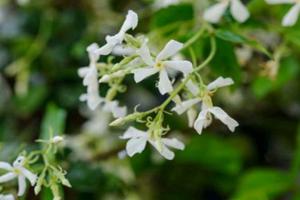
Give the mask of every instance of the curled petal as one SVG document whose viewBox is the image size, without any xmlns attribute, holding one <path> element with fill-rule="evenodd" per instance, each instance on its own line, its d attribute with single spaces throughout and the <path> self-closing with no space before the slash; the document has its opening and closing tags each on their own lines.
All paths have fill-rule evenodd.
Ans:
<svg viewBox="0 0 300 200">
<path fill-rule="evenodd" d="M 86 76 L 87 76 L 88 73 L 90 68 L 88 67 L 82 67 L 78 69 L 78 73 L 79 77 L 84 78 Z"/>
<path fill-rule="evenodd" d="M 123 136 L 119 137 L 122 139 L 127 139 L 139 137 L 146 137 L 146 139 L 148 135 L 147 132 L 143 131 L 140 130 L 133 127 L 129 127 L 126 132 L 125 132 Z"/>
<path fill-rule="evenodd" d="M 126 150 L 127 154 L 131 157 L 137 153 L 141 153 L 145 148 L 147 142 L 147 138 L 145 137 L 141 137 L 139 138 L 133 138 L 128 141 L 126 146 Z"/>
<path fill-rule="evenodd" d="M 156 59 L 156 61 L 159 61 L 164 60 L 170 57 L 175 55 L 183 46 L 183 44 L 179 42 L 174 40 L 170 40 L 165 46 L 163 49 L 158 55 Z"/>
<path fill-rule="evenodd" d="M 103 109 L 106 111 L 111 112 L 115 118 L 117 118 L 124 117 L 127 113 L 127 107 L 123 106 L 119 106 L 119 102 L 117 101 L 107 101 L 105 104 Z"/>
<path fill-rule="evenodd" d="M 214 90 L 218 88 L 228 86 L 233 84 L 234 83 L 232 79 L 230 78 L 226 78 L 220 77 L 218 78 L 214 81 L 209 84 L 208 83 L 207 89 L 210 90 Z"/>
<path fill-rule="evenodd" d="M 291 26 L 295 25 L 298 19 L 300 10 L 300 3 L 297 3 L 297 4 L 293 6 L 285 16 L 283 19 L 282 24 L 284 26 Z"/>
<path fill-rule="evenodd" d="M 234 17 L 234 19 L 241 23 L 245 22 L 249 17 L 250 16 L 249 12 L 246 7 L 242 4 L 240 0 L 231 0 L 231 4 L 230 8 L 232 16 Z"/>
<path fill-rule="evenodd" d="M 159 78 L 158 86 L 159 92 L 163 95 L 172 91 L 173 89 L 171 81 L 170 81 L 167 73 L 164 69 L 160 71 Z"/>
<path fill-rule="evenodd" d="M 11 165 L 8 163 L 4 162 L 0 162 L 0 169 L 4 169 L 10 171 L 13 169 Z"/>
<path fill-rule="evenodd" d="M 93 64 L 95 64 L 99 58 L 99 54 L 97 54 L 96 50 L 100 48 L 99 47 L 98 44 L 94 43 L 93 43 L 87 47 L 87 51 L 89 56 L 90 62 Z"/>
<path fill-rule="evenodd" d="M 206 109 L 204 110 L 202 110 L 199 114 L 194 124 L 194 126 L 195 130 L 199 133 L 197 134 L 201 134 L 203 129 L 207 123 L 206 120 L 207 122 L 207 118 L 206 116 L 208 112 L 208 110 Z"/>
<path fill-rule="evenodd" d="M 205 20 L 211 23 L 218 23 L 225 12 L 228 6 L 229 1 L 224 1 L 220 3 L 218 3 L 210 7 L 205 11 L 203 16 Z"/>
<path fill-rule="evenodd" d="M 134 79 L 136 83 L 138 83 L 145 79 L 146 78 L 158 72 L 159 70 L 153 67 L 144 67 L 146 68 L 141 68 L 133 70 L 132 71 L 133 75 L 134 73 Z"/>
<path fill-rule="evenodd" d="M 210 108 L 209 111 L 217 118 L 228 127 L 231 132 L 234 132 L 235 128 L 239 125 L 237 121 L 232 118 L 223 110 L 219 107 L 212 107 L 214 108 Z"/>
<path fill-rule="evenodd" d="M 168 138 L 163 138 L 162 141 L 162 143 L 166 145 L 167 146 L 177 149 L 182 150 L 184 150 L 185 146 L 184 143 L 183 143 L 175 138 L 170 139 Z"/>
<path fill-rule="evenodd" d="M 138 23 L 138 16 L 134 11 L 130 10 L 129 10 L 125 20 L 120 30 L 120 32 L 126 32 L 130 29 L 135 29 Z"/>
<path fill-rule="evenodd" d="M 21 175 L 19 175 L 18 178 L 18 188 L 19 186 L 18 191 L 18 196 L 23 196 L 26 190 L 26 183 L 25 176 Z"/>
<path fill-rule="evenodd" d="M 185 75 L 186 75 L 192 72 L 193 70 L 193 66 L 191 62 L 187 61 L 164 61 L 164 65 L 167 67 L 174 69 L 178 71 L 180 71 Z"/>
<path fill-rule="evenodd" d="M 116 45 L 118 44 L 119 40 L 120 39 L 115 38 L 117 39 L 112 40 L 111 38 L 110 43 L 108 43 L 96 50 L 95 51 L 96 54 L 99 55 L 106 55 L 110 54 L 115 46 Z"/>
<path fill-rule="evenodd" d="M 189 127 L 193 127 L 194 124 L 197 116 L 197 114 L 196 110 L 192 108 L 193 109 L 189 109 L 187 112 L 188 120 Z"/>
<path fill-rule="evenodd" d="M 150 142 L 155 148 L 165 159 L 169 160 L 173 160 L 175 156 L 174 152 L 173 152 L 164 144 L 160 142 L 156 141 L 150 141 Z"/>
<path fill-rule="evenodd" d="M 34 186 L 37 180 L 37 176 L 28 170 L 22 167 L 20 167 L 20 170 L 23 174 L 30 182 L 32 186 Z"/>
<path fill-rule="evenodd" d="M 189 100 L 185 101 L 184 101 L 179 104 L 178 104 L 171 110 L 174 111 L 178 114 L 180 115 L 181 114 L 185 112 L 194 105 L 202 101 L 201 100 L 200 98 L 196 98 L 192 99 Z"/>
<path fill-rule="evenodd" d="M 10 181 L 17 177 L 17 175 L 15 173 L 11 172 L 5 174 L 1 176 L 0 177 L 0 183 L 2 183 Z"/>
</svg>

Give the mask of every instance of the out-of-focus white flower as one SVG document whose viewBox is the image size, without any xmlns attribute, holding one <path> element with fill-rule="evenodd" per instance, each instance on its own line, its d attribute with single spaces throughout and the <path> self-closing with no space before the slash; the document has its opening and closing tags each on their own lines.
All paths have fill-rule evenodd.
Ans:
<svg viewBox="0 0 300 200">
<path fill-rule="evenodd" d="M 127 107 L 125 106 L 119 106 L 119 102 L 115 100 L 116 101 L 105 101 L 103 108 L 104 111 L 111 112 L 115 118 L 117 118 L 124 117 L 127 113 Z"/>
<path fill-rule="evenodd" d="M 211 94 L 217 89 L 221 87 L 229 86 L 229 85 L 233 84 L 233 80 L 230 78 L 226 78 L 220 77 L 206 86 L 205 91 L 200 91 L 199 88 L 190 81 L 186 85 L 190 92 L 196 97 L 180 103 L 175 106 L 172 110 L 180 114 L 181 114 L 187 111 L 194 112 L 196 111 L 190 111 L 193 106 L 198 103 L 202 101 L 202 109 L 195 121 L 195 113 L 190 113 L 189 120 L 189 124 L 193 124 L 194 127 L 199 134 L 202 134 L 202 129 L 207 127 L 211 124 L 212 120 L 212 114 L 221 121 L 233 132 L 238 125 L 238 123 L 233 119 L 224 111 L 219 107 L 213 106 L 211 98 Z"/>
<path fill-rule="evenodd" d="M 237 48 L 235 49 L 235 53 L 237 57 L 238 61 L 241 66 L 244 66 L 251 58 L 253 54 L 253 52 L 251 48 L 247 46 L 242 46 L 244 47 Z"/>
<path fill-rule="evenodd" d="M 178 0 L 156 0 L 153 5 L 153 6 L 155 9 L 159 9 L 167 7 L 171 5 L 174 5 L 180 3 L 180 1 Z"/>
<path fill-rule="evenodd" d="M 61 136 L 55 136 L 49 141 L 53 144 L 58 144 L 64 141 L 64 138 Z"/>
<path fill-rule="evenodd" d="M 83 124 L 83 127 L 84 131 L 90 134 L 97 135 L 102 135 L 108 132 L 108 125 L 110 121 L 111 116 L 110 115 L 108 112 L 103 111 L 103 109 L 99 108 L 98 107 L 95 111 L 86 113 L 87 117 L 88 117 L 88 121 Z"/>
<path fill-rule="evenodd" d="M 0 177 L 0 183 L 2 183 L 10 181 L 16 178 L 18 179 L 18 183 L 19 187 L 18 196 L 23 196 L 25 192 L 26 188 L 26 177 L 30 182 L 32 186 L 34 186 L 36 182 L 37 178 L 37 176 L 25 168 L 24 167 L 25 161 L 25 157 L 21 156 L 20 156 L 14 161 L 13 165 L 11 165 L 8 163 L 4 162 L 0 162 L 0 169 L 3 169 L 8 171 L 7 173 L 1 176 Z"/>
<path fill-rule="evenodd" d="M 0 200 L 15 200 L 14 196 L 10 194 L 6 195 L 4 195 L 0 194 Z"/>
<path fill-rule="evenodd" d="M 300 1 L 298 0 L 267 0 L 265 1 L 269 4 L 285 4 L 283 3 L 291 4 L 295 4 L 292 7 L 284 17 L 282 21 L 282 25 L 285 26 L 291 26 L 295 25 L 299 17 L 300 9 Z"/>
<path fill-rule="evenodd" d="M 20 6 L 24 6 L 30 3 L 30 0 L 17 0 L 17 2 Z"/>
<path fill-rule="evenodd" d="M 135 29 L 138 23 L 138 16 L 134 11 L 130 10 L 129 10 L 125 20 L 119 32 L 116 34 L 112 36 L 108 36 L 105 38 L 106 42 L 107 43 L 103 46 L 95 50 L 95 53 L 99 55 L 107 55 L 111 53 L 116 46 L 121 45 L 124 39 L 126 32 L 131 29 Z"/>
<path fill-rule="evenodd" d="M 174 152 L 173 152 L 168 148 L 171 147 L 177 149 L 182 150 L 186 147 L 185 146 L 184 144 L 178 140 L 174 138 L 171 139 L 167 138 L 159 138 L 151 137 L 151 134 L 146 131 L 142 131 L 137 129 L 133 127 L 129 127 L 122 137 L 120 138 L 123 139 L 129 139 L 126 145 L 126 150 L 127 154 L 131 157 L 138 153 L 141 153 L 145 148 L 148 141 L 165 159 L 172 160 L 175 156 Z"/>
<path fill-rule="evenodd" d="M 241 23 L 245 22 L 249 17 L 250 16 L 249 12 L 245 6 L 244 6 L 240 0 L 220 0 L 220 2 L 210 7 L 205 11 L 203 16 L 205 20 L 211 23 L 218 23 L 229 6 L 230 8 L 230 12 L 234 19 Z"/>
<path fill-rule="evenodd" d="M 99 91 L 98 74 L 97 68 L 96 66 L 98 58 L 99 60 L 99 55 L 96 54 L 95 51 L 98 47 L 99 46 L 95 43 L 94 43 L 89 46 L 88 45 L 87 51 L 89 55 L 90 63 L 88 67 L 83 67 L 78 70 L 78 72 L 79 76 L 83 78 L 83 85 L 87 86 L 87 93 L 80 96 L 80 100 L 83 101 L 87 101 L 88 106 L 91 110 L 95 110 L 96 108 L 103 100 L 99 95 Z"/>
<path fill-rule="evenodd" d="M 152 58 L 148 47 L 146 41 L 142 46 L 137 52 L 141 58 L 147 66 L 142 68 L 135 69 L 131 72 L 134 74 L 134 79 L 137 83 L 154 74 L 159 73 L 159 78 L 158 87 L 159 91 L 162 95 L 170 92 L 174 89 L 168 75 L 167 68 L 171 68 L 177 71 L 181 71 L 185 76 L 193 71 L 192 63 L 188 61 L 173 60 L 166 60 L 175 55 L 183 46 L 183 44 L 174 40 L 170 40 L 163 49 L 157 56 L 155 59 Z"/>
</svg>

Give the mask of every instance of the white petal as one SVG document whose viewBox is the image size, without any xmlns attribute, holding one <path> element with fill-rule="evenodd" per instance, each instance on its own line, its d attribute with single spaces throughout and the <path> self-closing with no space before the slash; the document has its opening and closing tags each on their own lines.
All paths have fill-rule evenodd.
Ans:
<svg viewBox="0 0 300 200">
<path fill-rule="evenodd" d="M 134 73 L 134 79 L 136 83 L 138 83 L 145 79 L 146 78 L 158 72 L 159 70 L 153 67 L 144 67 L 146 68 L 141 68 L 133 70 L 132 71 L 133 75 Z"/>
<path fill-rule="evenodd" d="M 15 173 L 11 172 L 5 174 L 1 176 L 0 177 L 0 183 L 8 182 L 8 181 L 12 180 L 17 177 Z"/>
<path fill-rule="evenodd" d="M 199 95 L 200 92 L 199 87 L 190 80 L 189 80 L 186 85 L 187 89 L 195 96 Z"/>
<path fill-rule="evenodd" d="M 147 45 L 147 42 L 144 42 L 141 47 L 141 48 L 137 50 L 137 53 L 141 58 L 144 62 L 146 64 L 150 66 L 154 66 L 155 62 L 154 64 L 154 61 L 151 56 L 149 48 Z"/>
<path fill-rule="evenodd" d="M 162 156 L 168 160 L 170 160 L 174 159 L 175 155 L 174 152 L 171 151 L 166 145 L 161 142 L 151 140 L 149 141 Z"/>
<path fill-rule="evenodd" d="M 4 169 L 10 171 L 12 170 L 12 166 L 8 163 L 4 162 L 0 162 L 0 169 Z"/>
<path fill-rule="evenodd" d="M 212 107 L 214 108 L 210 108 L 209 110 L 212 114 L 226 125 L 227 125 L 227 126 L 231 132 L 234 132 L 235 128 L 239 125 L 237 121 L 232 118 L 223 110 L 219 107 Z"/>
<path fill-rule="evenodd" d="M 166 67 L 169 67 L 178 71 L 180 71 L 185 75 L 186 75 L 192 72 L 193 70 L 193 66 L 191 62 L 187 61 L 165 61 L 163 62 Z"/>
<path fill-rule="evenodd" d="M 11 195 L 1 195 L 0 193 L 0 200 L 15 200 L 14 196 L 10 194 Z"/>
<path fill-rule="evenodd" d="M 131 157 L 137 153 L 141 153 L 145 148 L 147 142 L 147 138 L 145 137 L 141 137 L 139 138 L 133 138 L 128 141 L 126 146 L 126 150 L 127 154 Z"/>
<path fill-rule="evenodd" d="M 214 90 L 218 88 L 228 86 L 233 84 L 234 83 L 232 79 L 230 78 L 226 78 L 220 77 L 218 78 L 209 84 L 208 83 L 207 89 L 210 90 Z"/>
<path fill-rule="evenodd" d="M 189 127 L 193 127 L 194 124 L 197 116 L 197 114 L 196 110 L 192 108 L 193 109 L 189 109 L 187 112 L 188 120 Z"/>
<path fill-rule="evenodd" d="M 269 4 L 276 4 L 291 3 L 295 3 L 295 0 L 264 0 Z"/>
<path fill-rule="evenodd" d="M 135 49 L 130 47 L 125 47 L 121 45 L 118 45 L 114 47 L 112 51 L 112 54 L 119 56 L 129 56 L 134 54 L 135 53 Z"/>
<path fill-rule="evenodd" d="M 123 136 L 119 137 L 122 139 L 126 139 L 140 137 L 146 137 L 146 139 L 148 135 L 146 131 L 142 131 L 133 127 L 129 127 L 126 131 Z"/>
<path fill-rule="evenodd" d="M 162 143 L 163 143 L 167 146 L 177 149 L 182 150 L 184 150 L 185 146 L 184 143 L 183 143 L 177 139 L 175 138 L 170 139 L 168 138 L 162 138 Z"/>
<path fill-rule="evenodd" d="M 84 78 L 88 73 L 90 68 L 88 67 L 82 67 L 78 69 L 78 73 L 79 77 Z"/>
<path fill-rule="evenodd" d="M 96 43 L 93 43 L 87 47 L 87 50 L 89 57 L 91 63 L 95 64 L 99 58 L 99 53 L 98 55 L 96 50 L 100 48 L 99 47 Z"/>
<path fill-rule="evenodd" d="M 117 118 L 124 117 L 127 113 L 127 107 L 123 106 L 124 107 L 119 106 L 119 102 L 117 101 L 106 101 L 106 102 L 103 108 L 104 110 L 112 113 L 115 118 Z"/>
<path fill-rule="evenodd" d="M 228 6 L 229 1 L 223 1 L 225 2 L 218 3 L 210 7 L 205 11 L 203 16 L 205 20 L 211 23 L 218 23 L 225 12 Z"/>
<path fill-rule="evenodd" d="M 170 81 L 167 73 L 166 70 L 162 69 L 160 72 L 159 77 L 158 88 L 160 93 L 163 95 L 172 91 L 173 89 L 171 81 Z"/>
<path fill-rule="evenodd" d="M 130 29 L 135 29 L 138 23 L 138 16 L 134 11 L 130 10 L 129 10 L 125 20 L 121 28 L 120 32 L 126 32 Z"/>
<path fill-rule="evenodd" d="M 18 188 L 19 186 L 18 191 L 18 196 L 23 196 L 26 190 L 26 183 L 25 176 L 21 175 L 19 175 L 18 178 Z"/>
<path fill-rule="evenodd" d="M 194 105 L 202 101 L 201 100 L 200 98 L 195 98 L 193 99 L 189 99 L 191 100 L 184 101 L 179 104 L 178 104 L 171 110 L 174 111 L 178 114 L 180 115 L 185 112 Z"/>
<path fill-rule="evenodd" d="M 98 105 L 102 102 L 102 98 L 99 95 L 99 87 L 97 70 L 95 67 L 91 67 L 89 72 L 87 76 L 85 78 L 84 84 L 88 85 L 87 86 L 87 94 L 84 96 L 82 97 L 86 97 L 87 102 L 88 106 L 91 110 L 95 110 Z"/>
<path fill-rule="evenodd" d="M 37 176 L 28 170 L 22 167 L 21 166 L 20 170 L 23 174 L 30 182 L 32 186 L 34 186 L 37 180 Z"/>
<path fill-rule="evenodd" d="M 111 40 L 111 43 L 108 43 L 96 50 L 95 51 L 96 54 L 99 55 L 106 55 L 110 54 L 115 46 L 119 41 L 120 40 L 115 39 L 117 40 Z"/>
<path fill-rule="evenodd" d="M 170 40 L 165 46 L 161 52 L 157 55 L 156 61 L 159 61 L 164 60 L 170 57 L 175 55 L 183 46 L 183 44 L 179 42 L 174 40 Z"/>
<path fill-rule="evenodd" d="M 297 4 L 293 6 L 285 16 L 283 19 L 282 24 L 284 26 L 291 26 L 295 25 L 298 19 L 300 10 L 300 3 L 297 3 Z"/>
<path fill-rule="evenodd" d="M 231 5 L 230 7 L 231 13 L 235 20 L 236 20 L 241 23 L 245 22 L 249 17 L 250 16 L 249 12 L 245 6 L 245 5 L 242 4 L 240 0 L 231 0 Z"/>
<path fill-rule="evenodd" d="M 197 134 L 201 134 L 204 126 L 205 126 L 207 118 L 206 117 L 208 110 L 206 109 L 204 110 L 202 110 L 199 114 L 194 124 L 194 126 L 195 130 L 199 133 Z"/>
</svg>

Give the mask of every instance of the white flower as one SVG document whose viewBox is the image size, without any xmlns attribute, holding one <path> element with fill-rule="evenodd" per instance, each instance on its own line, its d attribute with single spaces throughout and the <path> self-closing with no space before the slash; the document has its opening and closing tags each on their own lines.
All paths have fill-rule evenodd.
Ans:
<svg viewBox="0 0 300 200">
<path fill-rule="evenodd" d="M 228 7 L 230 7 L 230 11 L 234 19 L 241 23 L 245 22 L 249 17 L 250 15 L 246 7 L 242 4 L 240 0 L 221 0 L 220 2 L 210 7 L 205 11 L 203 16 L 205 20 L 206 20 L 211 23 L 218 23 Z"/>
<path fill-rule="evenodd" d="M 229 85 L 233 84 L 233 80 L 231 78 L 227 78 L 219 77 L 214 81 L 207 85 L 204 92 L 201 92 L 197 86 L 192 83 L 192 81 L 189 81 L 186 86 L 193 95 L 197 97 L 184 101 L 177 105 L 171 110 L 181 114 L 188 111 L 189 121 L 190 126 L 194 122 L 193 126 L 200 135 L 202 133 L 202 129 L 205 128 L 211 124 L 212 118 L 211 114 L 212 114 L 226 125 L 227 125 L 229 129 L 233 132 L 238 124 L 235 120 L 231 118 L 228 114 L 218 107 L 213 106 L 212 101 L 210 95 L 217 89 L 221 87 L 229 86 Z M 201 102 L 202 100 L 202 109 L 198 116 L 195 121 L 195 111 L 190 109 L 195 105 Z"/>
<path fill-rule="evenodd" d="M 119 102 L 115 100 L 116 101 L 108 101 L 106 100 L 104 104 L 103 109 L 104 111 L 111 112 L 115 118 L 117 118 L 124 117 L 127 113 L 127 107 L 125 106 L 119 106 Z"/>
<path fill-rule="evenodd" d="M 14 200 L 15 199 L 13 195 L 9 194 L 10 195 L 4 195 L 0 194 L 0 200 Z"/>
<path fill-rule="evenodd" d="M 4 162 L 0 162 L 0 169 L 3 169 L 8 171 L 9 172 L 1 176 L 0 177 L 0 183 L 2 183 L 10 181 L 16 178 L 18 178 L 18 183 L 19 187 L 18 196 L 20 196 L 24 195 L 26 188 L 26 177 L 30 182 L 32 186 L 34 186 L 36 182 L 37 178 L 37 176 L 25 168 L 24 167 L 25 161 L 25 157 L 21 156 L 20 156 L 14 161 L 13 166 L 8 163 Z"/>
<path fill-rule="evenodd" d="M 193 68 L 191 62 L 187 61 L 171 60 L 166 60 L 175 55 L 183 46 L 183 44 L 174 40 L 170 40 L 163 49 L 157 56 L 155 59 L 152 58 L 148 47 L 146 41 L 142 46 L 137 52 L 145 63 L 147 67 L 135 69 L 131 72 L 134 73 L 134 79 L 137 83 L 154 74 L 159 73 L 159 78 L 158 87 L 159 91 L 162 95 L 171 92 L 173 89 L 172 84 L 170 80 L 168 75 L 167 68 L 170 68 L 181 72 L 185 75 L 192 72 Z"/>
<path fill-rule="evenodd" d="M 155 7 L 153 8 L 159 9 L 167 7 L 171 5 L 174 5 L 179 3 L 179 0 L 156 0 L 153 6 Z"/>
<path fill-rule="evenodd" d="M 98 45 L 94 43 L 89 46 L 88 46 L 87 50 L 89 55 L 90 62 L 89 67 L 84 67 L 79 69 L 78 72 L 79 76 L 83 78 L 83 85 L 87 86 L 87 93 L 82 95 L 81 94 L 80 100 L 83 101 L 87 101 L 88 106 L 91 110 L 95 110 L 98 105 L 102 102 L 102 98 L 99 96 L 98 73 L 96 65 L 99 58 L 99 55 L 96 54 L 94 50 L 98 48 Z"/>
<path fill-rule="evenodd" d="M 131 29 L 135 29 L 138 23 L 138 16 L 134 11 L 130 10 L 129 10 L 125 20 L 119 32 L 116 34 L 112 36 L 107 36 L 106 39 L 106 44 L 100 48 L 99 48 L 96 50 L 95 51 L 96 54 L 101 55 L 107 55 L 111 53 L 115 47 L 121 45 L 124 39 L 126 32 Z"/>
<path fill-rule="evenodd" d="M 64 141 L 64 138 L 61 136 L 56 136 L 54 137 L 49 141 L 53 144 L 58 144 Z"/>
<path fill-rule="evenodd" d="M 285 26 L 291 26 L 295 25 L 298 19 L 300 11 L 300 1 L 298 0 L 266 0 L 267 3 L 272 4 L 284 4 L 282 3 L 294 4 L 293 6 L 284 17 L 282 21 L 282 25 Z"/>
<path fill-rule="evenodd" d="M 129 139 L 126 146 L 126 150 L 127 154 L 131 157 L 137 153 L 141 153 L 145 148 L 147 143 L 148 142 L 155 147 L 156 150 L 165 158 L 169 160 L 172 160 L 175 156 L 174 152 L 173 152 L 168 148 L 171 147 L 177 149 L 182 150 L 185 148 L 184 144 L 178 140 L 174 138 L 173 139 L 165 138 L 154 139 L 147 131 L 142 131 L 137 129 L 133 127 L 129 127 L 122 137 L 121 135 L 121 139 Z"/>
</svg>

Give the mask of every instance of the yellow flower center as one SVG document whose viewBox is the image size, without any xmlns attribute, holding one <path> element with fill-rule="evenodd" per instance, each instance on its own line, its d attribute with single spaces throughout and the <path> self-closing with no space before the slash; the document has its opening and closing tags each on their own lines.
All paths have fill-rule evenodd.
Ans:
<svg viewBox="0 0 300 200">
<path fill-rule="evenodd" d="M 155 63 L 155 67 L 159 69 L 160 70 L 164 68 L 164 65 L 162 61 L 158 61 Z"/>
</svg>

